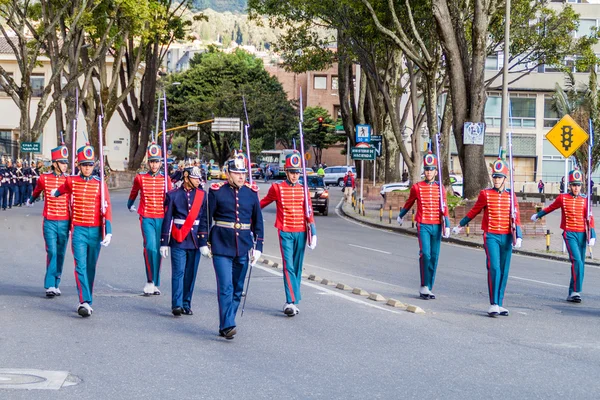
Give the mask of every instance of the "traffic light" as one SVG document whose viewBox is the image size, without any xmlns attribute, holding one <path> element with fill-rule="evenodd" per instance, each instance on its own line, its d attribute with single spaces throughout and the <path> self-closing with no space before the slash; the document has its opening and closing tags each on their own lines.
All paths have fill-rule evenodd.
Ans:
<svg viewBox="0 0 600 400">
<path fill-rule="evenodd" d="M 318 124 L 318 128 L 317 132 L 320 133 L 322 131 L 323 127 L 323 117 L 319 117 L 317 118 Z"/>
</svg>

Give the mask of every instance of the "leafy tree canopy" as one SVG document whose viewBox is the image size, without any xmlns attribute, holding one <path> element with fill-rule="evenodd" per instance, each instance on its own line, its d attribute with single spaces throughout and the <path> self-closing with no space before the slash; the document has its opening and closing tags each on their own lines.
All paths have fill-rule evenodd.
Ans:
<svg viewBox="0 0 600 400">
<path fill-rule="evenodd" d="M 182 73 L 171 75 L 172 82 L 180 82 L 180 85 L 170 85 L 167 94 L 167 99 L 169 106 L 169 121 L 171 125 L 180 125 L 192 121 L 204 121 L 216 117 L 239 118 L 245 122 L 243 98 L 245 96 L 250 126 L 249 132 L 251 139 L 263 139 L 251 141 L 255 152 L 261 151 L 264 142 L 269 149 L 277 138 L 289 138 L 297 120 L 295 112 L 280 83 L 265 70 L 261 60 L 241 50 L 227 54 L 211 48 L 208 52 L 196 55 L 190 64 L 190 69 Z M 208 142 L 215 157 L 222 164 L 228 157 L 232 149 L 239 147 L 240 132 L 211 132 L 207 123 L 204 127 L 203 135 L 209 138 Z"/>
</svg>

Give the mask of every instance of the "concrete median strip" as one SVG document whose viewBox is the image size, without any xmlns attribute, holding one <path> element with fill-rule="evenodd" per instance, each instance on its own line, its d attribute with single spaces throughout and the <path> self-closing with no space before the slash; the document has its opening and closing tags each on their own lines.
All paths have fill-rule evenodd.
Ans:
<svg viewBox="0 0 600 400">
<path fill-rule="evenodd" d="M 335 286 L 338 290 L 351 292 L 353 294 L 359 296 L 367 297 L 367 299 L 377 302 L 381 302 L 391 307 L 417 314 L 425 314 L 425 311 L 420 307 L 402 302 L 396 299 L 391 298 L 387 298 L 380 294 L 374 292 L 370 293 L 360 288 L 355 288 L 340 282 L 336 283 L 326 278 L 322 278 L 314 274 L 303 273 L 301 278 L 328 286 Z M 281 268 L 281 264 L 262 257 L 260 262 L 265 265 L 276 269 Z"/>
</svg>

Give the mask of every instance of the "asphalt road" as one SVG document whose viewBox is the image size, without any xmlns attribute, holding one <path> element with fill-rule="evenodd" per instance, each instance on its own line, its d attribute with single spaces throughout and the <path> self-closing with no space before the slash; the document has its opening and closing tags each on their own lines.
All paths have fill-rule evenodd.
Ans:
<svg viewBox="0 0 600 400">
<path fill-rule="evenodd" d="M 56 391 L 1 389 L 4 381 L 0 370 L 0 399 L 135 399 L 139 398 L 240 399 L 401 399 L 408 398 L 463 399 L 591 398 L 600 388 L 600 343 L 596 333 L 599 327 L 600 297 L 596 294 L 600 281 L 598 268 L 587 268 L 583 303 L 576 305 L 565 302 L 570 271 L 565 263 L 514 256 L 505 302 L 510 318 L 487 318 L 486 274 L 483 251 L 443 244 L 435 290 L 437 301 L 418 300 L 418 246 L 415 238 L 365 227 L 337 216 L 334 209 L 341 196 L 340 189 L 332 189 L 329 217 L 316 216 L 319 246 L 306 254 L 306 271 L 343 283 L 421 306 L 428 313 L 415 315 L 316 284 L 305 282 L 299 316 L 287 319 L 280 310 L 284 302 L 282 279 L 275 269 L 255 268 L 244 317 L 238 316 L 238 336 L 231 342 L 218 337 L 218 319 L 214 272 L 210 260 L 201 260 L 193 305 L 195 316 L 175 318 L 170 315 L 170 261 L 163 262 L 163 296 L 146 298 L 140 295 L 145 280 L 138 219 L 125 208 L 128 191 L 112 191 L 114 243 L 101 251 L 96 283 L 93 317 L 84 320 L 76 314 L 77 301 L 71 254 L 67 255 L 61 298 L 45 299 L 43 287 L 45 253 L 41 230 L 41 202 L 32 209 L 20 208 L 0 213 L 0 368 L 68 371 L 76 384 Z M 274 227 L 274 206 L 263 211 L 267 230 L 264 254 L 277 262 L 279 250 Z M 267 185 L 261 185 L 261 195 L 266 194 Z"/>
</svg>

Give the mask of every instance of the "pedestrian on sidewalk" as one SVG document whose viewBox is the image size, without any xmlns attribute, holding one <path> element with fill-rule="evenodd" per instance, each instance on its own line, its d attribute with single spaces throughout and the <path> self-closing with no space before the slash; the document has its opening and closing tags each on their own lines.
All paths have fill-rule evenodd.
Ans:
<svg viewBox="0 0 600 400">
<path fill-rule="evenodd" d="M 227 182 L 222 182 L 211 185 L 209 192 L 209 219 L 214 222 L 209 235 L 217 284 L 219 311 L 219 335 L 228 339 L 233 339 L 237 332 L 235 319 L 243 292 L 246 273 L 249 265 L 254 266 L 262 254 L 264 234 L 263 219 L 258 196 L 258 185 L 246 183 L 247 168 L 249 164 L 245 155 L 237 152 L 227 162 Z"/>
<path fill-rule="evenodd" d="M 278 230 L 278 235 L 283 264 L 283 277 L 286 300 L 283 311 L 287 316 L 292 317 L 299 313 L 298 305 L 301 299 L 301 280 L 305 248 L 307 244 L 312 249 L 316 248 L 317 242 L 316 229 L 312 212 L 310 217 L 306 217 L 304 188 L 299 182 L 299 178 L 302 171 L 301 154 L 296 151 L 286 156 L 285 166 L 286 180 L 279 183 L 272 184 L 267 194 L 260 202 L 261 209 L 274 202 L 276 203 L 276 215 L 275 226 Z M 308 206 L 312 210 L 312 204 L 308 196 Z M 311 237 L 310 243 L 307 243 L 309 233 Z"/>
<path fill-rule="evenodd" d="M 200 189 L 201 170 L 197 167 L 188 167 L 182 173 L 182 185 L 177 189 L 171 191 L 166 194 L 164 216 L 161 228 L 160 253 L 163 258 L 169 257 L 169 246 L 171 250 L 172 278 L 172 314 L 177 317 L 183 315 L 193 315 L 191 305 L 198 267 L 201 255 L 209 258 L 210 252 L 208 245 L 208 228 L 207 203 L 204 190 Z"/>
<path fill-rule="evenodd" d="M 545 184 L 544 184 L 543 180 L 540 179 L 538 183 L 538 189 L 539 193 L 543 193 Z"/>
<path fill-rule="evenodd" d="M 564 193 L 565 187 L 565 180 L 564 175 L 561 179 L 560 184 L 560 193 Z"/>
<path fill-rule="evenodd" d="M 348 171 L 345 176 L 343 181 L 344 185 L 344 201 L 346 202 L 350 202 L 353 193 L 355 189 L 355 179 L 354 175 L 352 171 Z"/>
<path fill-rule="evenodd" d="M 135 201 L 140 192 L 139 216 L 143 242 L 143 254 L 145 263 L 146 283 L 143 289 L 144 295 L 160 295 L 160 280 L 161 258 L 160 252 L 162 224 L 165 212 L 165 173 L 161 170 L 162 160 L 162 148 L 152 141 L 147 150 L 148 171 L 139 173 L 135 176 L 127 204 L 127 208 L 132 212 L 136 212 Z M 168 190 L 172 189 L 171 179 L 167 177 Z"/>
<path fill-rule="evenodd" d="M 94 168 L 95 156 L 94 148 L 88 144 L 77 150 L 77 157 L 80 173 L 76 176 L 69 176 L 59 188 L 51 191 L 51 195 L 58 197 L 64 195 L 72 195 L 72 249 L 75 262 L 75 277 L 79 297 L 78 314 L 83 317 L 88 317 L 92 315 L 93 310 L 91 306 L 93 301 L 92 295 L 98 257 L 102 246 L 106 247 L 110 244 L 112 236 L 112 211 L 108 189 L 106 182 L 101 182 L 99 177 L 92 174 Z M 104 216 L 105 220 L 105 232 L 102 232 L 103 228 L 101 212 L 101 185 L 104 186 L 106 212 Z"/>
<path fill-rule="evenodd" d="M 438 159 L 430 150 L 423 158 L 425 180 L 414 184 L 411 188 L 409 197 L 401 210 L 397 219 L 399 224 L 403 225 L 403 217 L 409 212 L 416 200 L 417 204 L 416 222 L 420 249 L 419 254 L 419 261 L 421 284 L 419 292 L 421 298 L 428 300 L 437 298 L 431 291 L 434 284 L 438 261 L 442 236 L 447 239 L 450 234 L 450 223 L 447 206 L 442 215 L 440 204 L 440 184 L 435 180 L 438 173 Z M 442 188 L 443 203 L 447 204 L 445 188 Z"/>
<path fill-rule="evenodd" d="M 490 306 L 487 314 L 492 317 L 509 315 L 509 310 L 503 307 L 504 294 L 508 279 L 513 245 L 513 238 L 511 224 L 511 195 L 513 199 L 516 214 L 515 218 L 516 242 L 513 248 L 520 248 L 522 243 L 522 237 L 517 199 L 513 192 L 505 187 L 506 182 L 509 172 L 509 166 L 505 161 L 499 158 L 492 166 L 492 172 L 493 188 L 482 190 L 474 206 L 452 231 L 456 234 L 483 210 L 484 214 L 481 227 L 483 231 L 484 248 L 486 253 L 486 265 L 488 272 L 488 285 Z"/>
<path fill-rule="evenodd" d="M 70 230 L 70 201 L 69 196 L 57 197 L 52 196 L 51 192 L 64 184 L 67 178 L 66 171 L 68 167 L 68 149 L 63 142 L 60 146 L 51 150 L 52 171 L 41 175 L 37 180 L 37 184 L 31 196 L 25 204 L 29 207 L 33 207 L 35 201 L 43 192 L 44 196 L 43 223 L 43 236 L 47 253 L 44 285 L 46 296 L 50 298 L 62 295 L 59 288 Z"/>
<path fill-rule="evenodd" d="M 539 218 L 544 216 L 559 208 L 561 209 L 561 223 L 560 228 L 563 229 L 563 238 L 568 251 L 569 257 L 571 264 L 571 277 L 567 302 L 581 303 L 581 294 L 584 276 L 585 259 L 587 242 L 591 248 L 595 245 L 595 240 L 596 236 L 593 216 L 590 216 L 589 227 L 587 221 L 588 199 L 581 191 L 583 180 L 583 176 L 580 170 L 576 169 L 569 173 L 569 185 L 570 193 L 559 195 L 552 204 L 537 213 L 532 215 L 531 220 L 535 222 Z M 589 238 L 586 232 L 589 228 Z"/>
</svg>

